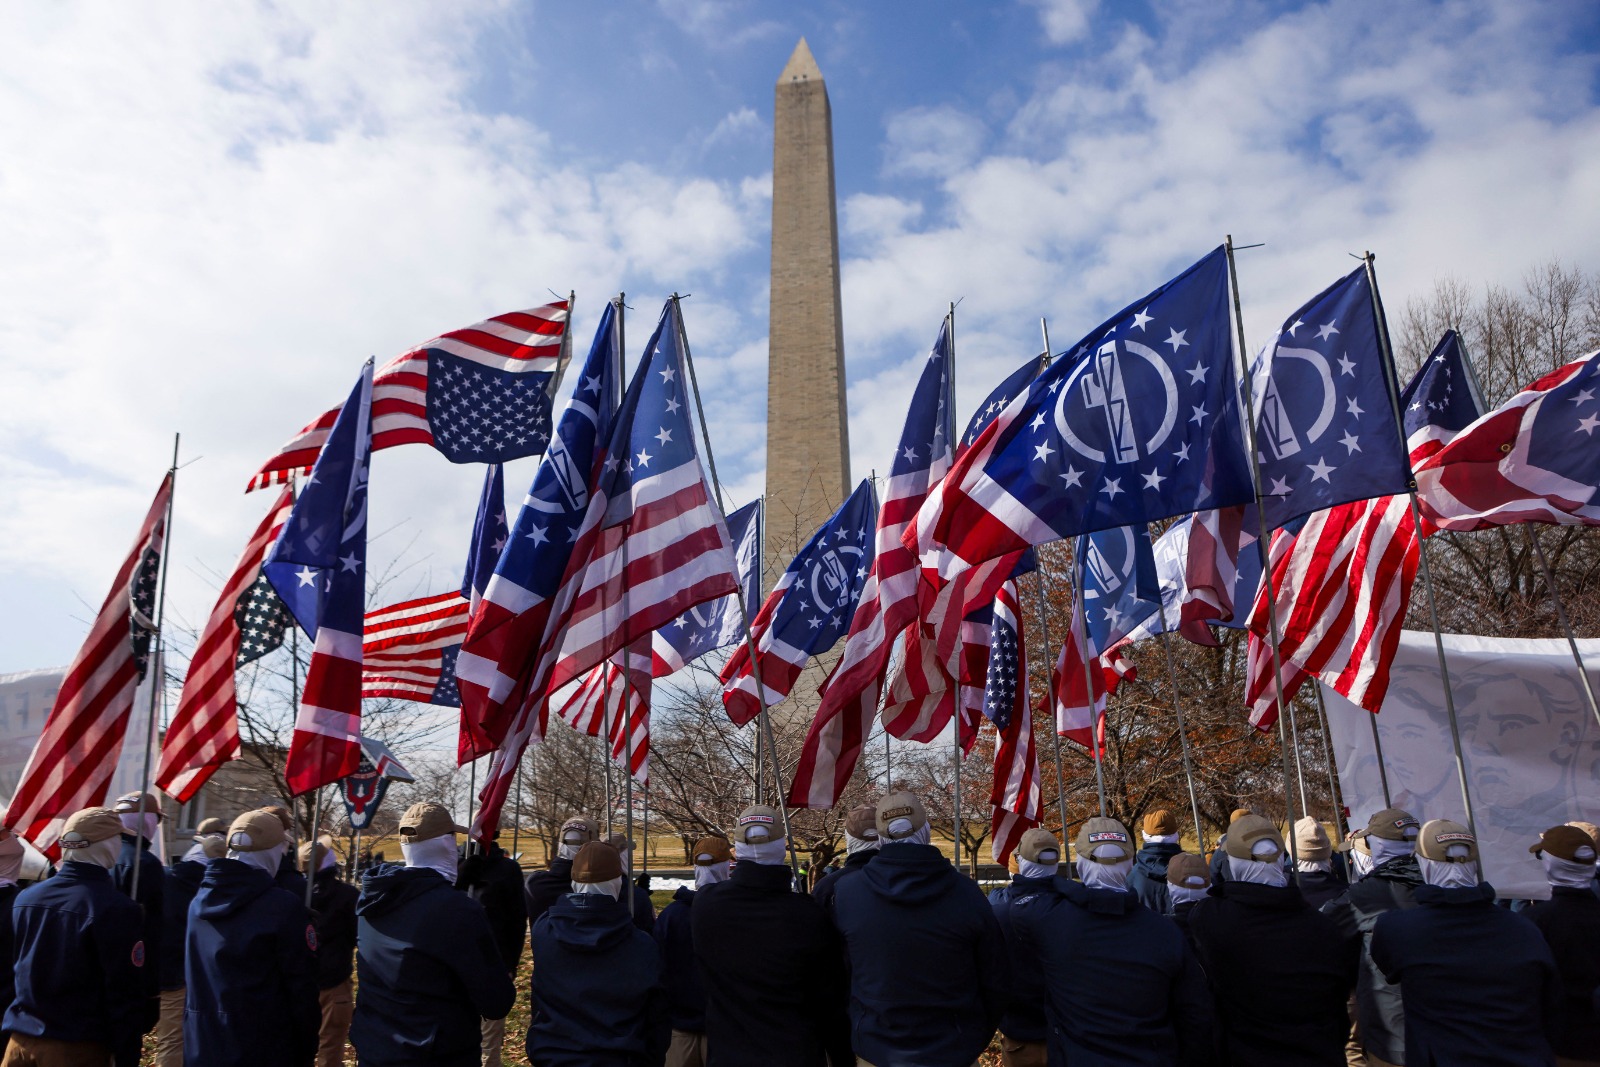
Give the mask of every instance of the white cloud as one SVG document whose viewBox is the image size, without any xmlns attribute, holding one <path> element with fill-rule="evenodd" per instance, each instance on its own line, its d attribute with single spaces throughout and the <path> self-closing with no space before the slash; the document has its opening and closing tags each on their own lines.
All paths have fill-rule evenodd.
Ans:
<svg viewBox="0 0 1600 1067">
<path fill-rule="evenodd" d="M 722 142 L 752 139 L 759 139 L 770 143 L 770 127 L 752 108 L 745 106 L 724 116 L 705 139 L 708 147 Z"/>
<path fill-rule="evenodd" d="M 1054 44 L 1067 44 L 1081 39 L 1087 35 L 1091 18 L 1099 6 L 1098 0 L 1026 0 L 1037 9 L 1041 26 L 1048 40 Z"/>
<path fill-rule="evenodd" d="M 954 107 L 940 106 L 913 108 L 891 116 L 887 124 L 884 172 L 889 176 L 942 177 L 968 165 L 982 149 L 987 131 L 980 120 Z"/>
</svg>

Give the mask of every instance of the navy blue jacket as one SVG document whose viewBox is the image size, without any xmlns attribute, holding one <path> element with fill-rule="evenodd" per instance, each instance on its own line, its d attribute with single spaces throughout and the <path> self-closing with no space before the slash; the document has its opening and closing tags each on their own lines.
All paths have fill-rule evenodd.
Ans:
<svg viewBox="0 0 1600 1067">
<path fill-rule="evenodd" d="M 1336 922 L 1342 935 L 1362 945 L 1356 991 L 1357 1023 L 1362 1044 L 1369 1054 L 1390 1063 L 1403 1063 L 1405 1046 L 1405 1009 L 1399 988 L 1388 981 L 1369 956 L 1372 932 L 1379 917 L 1390 910 L 1414 908 L 1414 893 L 1423 883 L 1417 859 L 1411 855 L 1388 860 L 1353 885 L 1343 895 L 1324 905 L 1321 911 Z"/>
<path fill-rule="evenodd" d="M 1060 875 L 1053 881 L 1054 899 L 1049 905 L 1014 910 L 1011 920 L 1021 942 L 1032 945 L 1045 985 L 1050 1063 L 1086 1067 L 1169 1067 L 1174 1064 L 1209 1064 L 1213 1056 L 1212 1008 L 1200 967 L 1177 925 L 1143 907 L 1131 893 L 1090 888 Z"/>
<path fill-rule="evenodd" d="M 146 839 L 125 833 L 121 837 L 122 846 L 120 858 L 112 869 L 113 881 L 117 888 L 134 899 L 142 909 L 142 939 L 151 965 L 142 971 L 145 993 L 149 999 L 142 1022 L 145 1032 L 152 1030 L 159 1016 L 159 994 L 162 988 L 163 930 L 165 923 L 165 868 L 150 850 Z M 138 895 L 133 897 L 134 856 L 140 855 Z"/>
<path fill-rule="evenodd" d="M 0 886 L 0 997 L 8 1007 L 15 996 L 14 968 L 16 940 L 11 918 L 11 911 L 14 900 L 20 892 L 20 887 L 14 884 Z"/>
<path fill-rule="evenodd" d="M 655 1067 L 662 1063 L 671 1037 L 662 957 L 652 937 L 636 928 L 625 905 L 604 894 L 568 894 L 557 900 L 535 924 L 531 934 L 533 969 L 530 1023 L 525 1050 L 533 1067 Z"/>
<path fill-rule="evenodd" d="M 1299 871 L 1294 874 L 1294 882 L 1307 904 L 1315 909 L 1321 909 L 1324 905 L 1345 895 L 1349 889 L 1349 885 L 1342 870 L 1336 863 L 1331 872 L 1315 871 Z"/>
<path fill-rule="evenodd" d="M 1212 887 L 1210 896 L 1196 904 L 1188 918 L 1188 930 L 1214 994 L 1224 1060 L 1235 1067 L 1343 1067 L 1349 1027 L 1347 1004 L 1356 979 L 1359 943 L 1343 936 L 1333 920 L 1310 907 L 1297 888 L 1228 881 Z"/>
<path fill-rule="evenodd" d="M 877 854 L 878 849 L 864 849 L 848 856 L 840 868 L 823 876 L 812 890 L 811 895 L 831 917 L 838 884 L 843 879 L 854 875 L 867 865 Z"/>
<path fill-rule="evenodd" d="M 56 876 L 20 892 L 12 904 L 12 921 L 16 940 L 15 995 L 0 1026 L 5 1031 L 72 1042 L 97 1042 L 113 1050 L 118 1067 L 138 1067 L 146 1006 L 143 973 L 147 961 L 141 935 L 142 917 L 138 906 L 115 887 L 110 871 L 85 862 L 64 862 Z"/>
<path fill-rule="evenodd" d="M 487 854 L 474 849 L 461 862 L 455 885 L 483 907 L 507 971 L 515 973 L 529 934 L 523 878 L 520 866 L 492 841 Z"/>
<path fill-rule="evenodd" d="M 165 992 L 184 988 L 186 981 L 184 953 L 189 907 L 200 887 L 207 863 L 191 860 L 180 860 L 172 865 L 165 873 L 163 938 L 158 959 L 160 989 Z M 141 884 L 145 876 L 141 870 Z"/>
<path fill-rule="evenodd" d="M 1166 880 L 1167 868 L 1171 859 L 1183 850 L 1179 844 L 1145 844 L 1136 854 L 1133 868 L 1127 879 L 1127 887 L 1145 907 L 1160 915 L 1169 915 L 1171 911 L 1169 888 Z"/>
<path fill-rule="evenodd" d="M 693 945 L 707 995 L 706 1026 L 708 1067 L 739 1067 L 758 1063 L 768 1067 L 822 1067 L 826 1058 L 853 1064 L 849 1049 L 842 947 L 821 906 L 805 894 L 792 892 L 792 874 L 787 866 L 741 862 L 736 864 L 729 880 L 700 890 L 691 916 Z"/>
<path fill-rule="evenodd" d="M 1551 900 L 1537 903 L 1523 913 L 1542 933 L 1551 950 L 1561 976 L 1566 998 L 1562 1037 L 1555 1044 L 1556 1054 L 1574 1059 L 1600 1057 L 1600 1010 L 1595 996 L 1600 992 L 1600 901 L 1590 889 L 1554 886 Z"/>
<path fill-rule="evenodd" d="M 303 903 L 306 898 L 307 887 L 305 877 L 297 868 L 295 854 L 291 848 L 281 859 L 278 871 L 274 877 L 274 885 L 290 893 Z"/>
<path fill-rule="evenodd" d="M 993 910 L 976 883 L 965 877 L 932 845 L 887 844 L 861 873 L 840 883 L 835 895 L 835 921 L 843 937 L 851 973 L 852 1044 L 858 1056 L 880 1067 L 968 1067 L 988 1045 L 1008 1005 L 1010 976 L 1005 939 Z"/>
<path fill-rule="evenodd" d="M 1400 984 L 1406 1014 L 1404 1062 L 1408 1065 L 1448 1064 L 1452 1067 L 1549 1067 L 1555 1063 L 1551 1043 L 1558 1034 L 1562 995 L 1553 957 L 1538 929 L 1527 919 L 1495 905 L 1493 887 L 1482 882 L 1474 888 L 1446 889 L 1424 884 L 1414 892 L 1416 907 L 1380 914 L 1371 938 L 1371 959 L 1391 981 Z"/>
<path fill-rule="evenodd" d="M 560 898 L 571 893 L 571 878 L 572 860 L 559 857 L 550 861 L 547 869 L 533 871 L 525 880 L 525 901 L 529 928 Z M 648 891 L 625 880 L 625 886 L 631 885 L 634 896 L 633 922 L 636 927 L 647 933 L 652 933 L 655 919 L 653 904 Z"/>
<path fill-rule="evenodd" d="M 350 1037 L 362 1064 L 372 1067 L 478 1067 L 482 1018 L 503 1019 L 515 1004 L 516 988 L 503 964 L 482 907 L 433 870 L 385 863 L 366 870 L 358 903 L 357 993 Z"/>
<path fill-rule="evenodd" d="M 679 887 L 672 900 L 656 918 L 653 933 L 661 953 L 669 999 L 671 1029 L 702 1034 L 705 1030 L 706 995 L 703 982 L 693 949 L 691 912 L 697 892 L 687 887 Z"/>
<path fill-rule="evenodd" d="M 357 937 L 356 905 L 359 893 L 356 887 L 340 880 L 334 867 L 316 872 L 312 892 L 312 914 L 317 936 L 318 990 L 327 990 L 339 986 L 352 976 Z"/>
<path fill-rule="evenodd" d="M 1000 1032 L 1014 1041 L 1041 1043 L 1047 1040 L 1049 1027 L 1046 1019 L 1044 981 L 1034 962 L 1031 948 L 1021 942 L 1012 921 L 1012 912 L 1051 906 L 1055 898 L 1050 878 L 1030 878 L 1016 874 L 1010 884 L 990 891 L 989 899 L 1004 934 L 1011 963 L 1012 980 L 1008 1007 L 999 1025 Z"/>
<path fill-rule="evenodd" d="M 219 858 L 207 863 L 200 887 L 190 907 L 185 949 L 187 969 L 183 1034 L 185 1066 L 282 1067 L 311 1064 L 315 1058 L 321 1014 L 316 983 L 316 938 L 311 919 L 302 902 L 279 888 L 265 871 L 238 860 Z"/>
</svg>

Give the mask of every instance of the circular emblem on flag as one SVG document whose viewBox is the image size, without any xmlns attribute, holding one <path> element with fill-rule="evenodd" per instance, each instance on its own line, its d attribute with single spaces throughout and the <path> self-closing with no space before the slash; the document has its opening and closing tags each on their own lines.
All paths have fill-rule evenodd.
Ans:
<svg viewBox="0 0 1600 1067">
<path fill-rule="evenodd" d="M 1124 339 L 1107 341 L 1086 359 L 1083 371 L 1074 375 L 1071 385 L 1058 393 L 1054 422 L 1066 445 L 1092 461 L 1109 464 L 1135 463 L 1161 447 L 1172 433 L 1178 411 L 1178 388 L 1169 366 L 1159 353 L 1138 341 Z M 1129 393 L 1137 397 L 1160 395 L 1164 398 L 1159 411 L 1153 405 L 1129 405 Z M 1150 375 L 1159 380 L 1160 392 L 1151 388 Z"/>
<path fill-rule="evenodd" d="M 313 924 L 308 924 L 305 931 L 306 942 L 310 950 L 314 952 L 318 951 L 318 940 Z"/>
<path fill-rule="evenodd" d="M 145 962 L 145 949 L 143 941 L 139 940 L 133 947 L 131 954 L 131 961 L 134 966 L 142 968 Z"/>
<path fill-rule="evenodd" d="M 1338 397 L 1329 363 L 1323 354 L 1308 348 L 1280 347 L 1274 349 L 1271 371 L 1261 403 L 1259 444 L 1270 460 L 1280 460 L 1298 453 L 1318 441 L 1330 426 L 1335 414 Z M 1314 411 L 1314 416 L 1308 426 L 1296 426 L 1292 418 L 1297 412 L 1302 418 Z M 1315 394 L 1321 397 L 1320 405 L 1312 406 L 1301 399 Z M 1285 403 L 1284 396 L 1294 397 L 1293 403 Z"/>
<path fill-rule="evenodd" d="M 862 547 L 845 544 L 826 552 L 812 565 L 810 583 L 813 600 L 819 610 L 826 614 L 848 605 L 858 580 L 857 572 L 863 553 Z"/>
</svg>

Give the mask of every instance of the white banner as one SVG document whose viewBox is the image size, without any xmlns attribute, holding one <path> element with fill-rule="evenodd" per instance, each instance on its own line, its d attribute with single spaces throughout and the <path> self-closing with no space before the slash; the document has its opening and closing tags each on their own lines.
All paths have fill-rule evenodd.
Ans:
<svg viewBox="0 0 1600 1067">
<path fill-rule="evenodd" d="M 1550 891 L 1540 865 L 1528 850 L 1546 828 L 1575 819 L 1600 821 L 1600 726 L 1589 707 L 1568 644 L 1563 640 L 1517 640 L 1446 635 L 1444 641 L 1486 878 L 1503 897 L 1547 899 Z M 1392 803 L 1421 819 L 1444 818 L 1466 823 L 1434 638 L 1430 632 L 1405 631 L 1396 654 L 1390 687 L 1377 722 Z M 1369 714 L 1324 687 L 1341 789 L 1356 827 L 1385 806 Z M 1592 681 L 1600 688 L 1600 640 L 1577 642 Z"/>
</svg>

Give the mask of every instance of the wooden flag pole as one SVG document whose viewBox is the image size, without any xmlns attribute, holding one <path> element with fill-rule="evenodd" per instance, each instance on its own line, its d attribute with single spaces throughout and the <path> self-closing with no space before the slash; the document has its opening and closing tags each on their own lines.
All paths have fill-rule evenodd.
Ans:
<svg viewBox="0 0 1600 1067">
<path fill-rule="evenodd" d="M 146 670 L 156 674 L 151 679 L 151 692 L 142 767 L 140 796 L 137 809 L 139 829 L 135 835 L 136 845 L 131 877 L 130 896 L 137 899 L 141 876 L 141 858 L 145 848 L 138 846 L 138 839 L 142 836 L 147 803 L 146 798 L 151 786 L 153 748 L 157 731 L 158 706 L 164 709 L 165 684 L 163 654 L 163 628 L 166 585 L 171 550 L 173 506 L 181 435 L 175 432 L 172 461 L 168 474 L 166 515 L 163 524 L 162 546 L 159 563 L 160 574 L 155 617 L 155 631 L 147 649 Z"/>
</svg>

